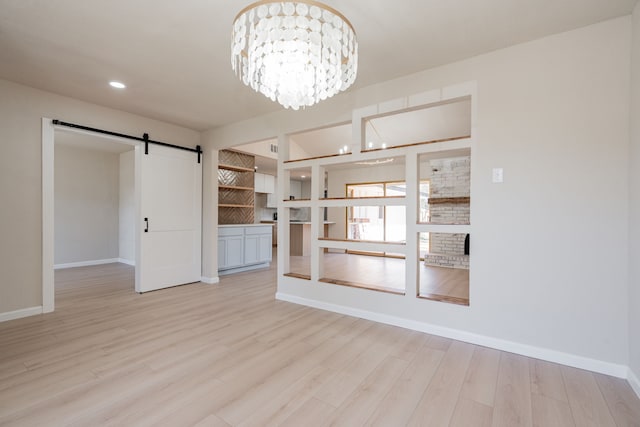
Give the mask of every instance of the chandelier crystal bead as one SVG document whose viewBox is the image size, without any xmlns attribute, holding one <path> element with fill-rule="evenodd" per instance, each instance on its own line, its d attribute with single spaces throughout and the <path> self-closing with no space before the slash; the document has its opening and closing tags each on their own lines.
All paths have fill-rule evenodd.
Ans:
<svg viewBox="0 0 640 427">
<path fill-rule="evenodd" d="M 297 110 L 301 107 L 310 106 L 349 88 L 356 79 L 358 47 L 354 30 L 350 22 L 339 12 L 321 3 L 311 0 L 291 2 L 262 0 L 249 6 L 239 13 L 232 26 L 231 49 L 232 69 L 243 83 L 287 108 Z"/>
</svg>

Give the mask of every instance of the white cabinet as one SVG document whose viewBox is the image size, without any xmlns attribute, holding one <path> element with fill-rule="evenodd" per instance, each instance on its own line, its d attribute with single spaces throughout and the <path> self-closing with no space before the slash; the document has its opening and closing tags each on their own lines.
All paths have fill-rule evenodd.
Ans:
<svg viewBox="0 0 640 427">
<path fill-rule="evenodd" d="M 277 201 L 278 203 L 277 197 L 275 193 L 273 193 L 267 195 L 267 200 L 266 207 L 269 208 L 277 208 Z"/>
<path fill-rule="evenodd" d="M 255 173 L 254 176 L 254 191 L 257 193 L 264 193 L 264 186 L 265 188 L 264 180 L 264 176 L 266 175 L 259 173 Z"/>
<path fill-rule="evenodd" d="M 235 226 L 219 227 L 218 240 L 218 266 L 219 274 L 225 274 L 237 271 L 244 271 L 253 268 L 260 268 L 271 262 L 272 258 L 272 231 L 273 227 L 270 225 L 259 225 L 255 226 L 239 225 Z"/>
<path fill-rule="evenodd" d="M 277 202 L 278 204 L 277 195 L 277 177 L 273 176 L 273 192 L 267 194 L 267 202 L 266 207 L 269 208 L 277 208 Z"/>
<path fill-rule="evenodd" d="M 244 259 L 244 264 L 253 264 L 267 262 L 271 262 L 271 240 L 272 242 L 271 232 L 274 227 L 269 226 L 263 227 L 247 228 L 245 232 Z"/>
<path fill-rule="evenodd" d="M 258 193 L 265 193 L 270 194 L 275 192 L 275 177 L 271 175 L 264 174 L 258 173 L 254 173 L 254 191 Z"/>
<path fill-rule="evenodd" d="M 238 267 L 243 265 L 244 240 L 244 232 L 242 228 L 231 227 L 233 228 L 220 228 L 218 238 L 218 269 L 226 269 Z"/>
<path fill-rule="evenodd" d="M 276 180 L 275 176 L 265 174 L 264 177 L 264 192 L 270 194 L 275 193 L 276 189 Z"/>
</svg>

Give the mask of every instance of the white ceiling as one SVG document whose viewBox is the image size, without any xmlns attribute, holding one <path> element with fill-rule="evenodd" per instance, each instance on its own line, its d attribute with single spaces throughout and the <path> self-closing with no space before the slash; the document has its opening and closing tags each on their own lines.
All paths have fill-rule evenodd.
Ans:
<svg viewBox="0 0 640 427">
<path fill-rule="evenodd" d="M 281 107 L 241 84 L 231 71 L 229 49 L 231 24 L 236 14 L 251 1 L 243 0 L 28 0 L 0 0 L 0 78 L 199 130 L 213 127 L 274 111 Z M 359 75 L 353 88 L 361 87 L 551 34 L 560 32 L 631 13 L 636 0 L 406 0 L 391 2 L 387 0 L 324 0 L 327 4 L 339 10 L 353 23 L 359 42 Z M 123 91 L 112 90 L 106 83 L 114 79 L 124 81 L 129 87 Z"/>
</svg>

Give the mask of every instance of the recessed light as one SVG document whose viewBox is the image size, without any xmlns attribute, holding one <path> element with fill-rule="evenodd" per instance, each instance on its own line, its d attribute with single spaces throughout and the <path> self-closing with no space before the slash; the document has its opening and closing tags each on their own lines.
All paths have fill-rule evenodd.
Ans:
<svg viewBox="0 0 640 427">
<path fill-rule="evenodd" d="M 348 152 L 348 148 L 349 148 L 346 144 L 343 148 L 343 149 L 345 153 Z"/>
<path fill-rule="evenodd" d="M 302 180 L 303 179 L 307 177 L 305 175 L 301 175 Z"/>
<path fill-rule="evenodd" d="M 386 143 L 382 143 L 381 146 L 382 149 L 386 149 L 387 148 L 387 144 Z"/>
<path fill-rule="evenodd" d="M 122 89 L 126 88 L 126 85 L 118 81 L 110 81 L 109 84 L 111 86 L 118 89 Z"/>
</svg>

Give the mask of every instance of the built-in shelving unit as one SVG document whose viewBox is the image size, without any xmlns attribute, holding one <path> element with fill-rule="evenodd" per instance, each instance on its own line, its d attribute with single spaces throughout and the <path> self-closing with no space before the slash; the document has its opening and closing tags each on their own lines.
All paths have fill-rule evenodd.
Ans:
<svg viewBox="0 0 640 427">
<path fill-rule="evenodd" d="M 221 150 L 219 153 L 218 176 L 218 224 L 252 224 L 254 221 L 254 173 L 255 160 L 254 156 L 230 150 Z"/>
<path fill-rule="evenodd" d="M 311 171 L 311 197 L 307 199 L 283 200 L 279 203 L 278 220 L 287 224 L 298 209 L 307 208 L 311 210 L 310 233 L 311 249 L 304 268 L 300 268 L 300 261 L 289 247 L 289 227 L 283 227 L 283 244 L 279 246 L 279 274 L 284 292 L 307 297 L 314 292 L 306 290 L 308 285 L 330 284 L 394 294 L 389 298 L 403 298 L 407 308 L 426 299 L 468 306 L 468 299 L 422 291 L 421 276 L 424 269 L 442 269 L 452 256 L 450 248 L 458 249 L 460 235 L 463 243 L 471 230 L 469 211 L 471 201 L 468 181 L 466 191 L 460 191 L 457 184 L 446 180 L 434 194 L 422 189 L 434 175 L 443 172 L 435 166 L 441 161 L 469 161 L 473 142 L 472 131 L 474 127 L 475 107 L 471 99 L 476 85 L 470 83 L 447 91 L 435 91 L 354 110 L 352 120 L 352 143 L 348 145 L 349 153 L 293 159 L 289 156 L 288 136 L 283 134 L 278 173 L 282 183 L 288 182 L 291 175 L 304 167 Z M 369 120 L 457 103 L 468 109 L 470 118 L 467 129 L 457 128 L 448 135 L 434 136 L 427 134 L 418 142 L 385 141 L 384 148 L 370 148 L 376 143 L 379 147 L 381 142 L 371 142 L 366 133 Z M 405 211 L 402 226 L 407 228 L 402 241 L 337 238 L 349 231 L 349 217 L 355 209 L 367 209 L 375 213 L 359 217 L 379 221 L 375 214 L 377 210 L 385 218 L 391 207 L 394 216 Z M 372 271 L 354 274 L 334 256 L 352 253 L 368 253 L 404 259 L 404 268 L 400 266 L 391 281 L 400 283 L 401 288 L 387 287 L 384 279 Z M 385 196 L 341 197 L 337 187 L 331 187 L 332 173 L 339 177 L 334 182 L 336 186 L 348 184 L 351 176 L 360 176 L 354 170 L 368 168 L 381 168 L 367 174 L 374 180 L 397 180 L 404 184 L 402 194 Z M 444 253 L 442 261 L 435 260 L 433 266 L 421 258 L 427 250 L 424 242 L 430 242 L 429 234 Z M 352 291 L 334 291 L 327 299 L 336 304 L 342 304 L 338 294 L 351 299 Z M 333 233 L 326 235 L 323 224 L 327 219 L 335 222 Z M 467 283 L 468 279 L 468 252 L 459 254 L 455 251 L 454 256 L 466 259 Z M 286 185 L 280 185 L 279 194 L 286 195 L 290 191 Z M 451 267 L 464 271 L 465 267 L 457 263 Z M 388 239 L 385 227 L 384 239 Z M 306 287 L 296 288 L 298 283 Z"/>
</svg>

